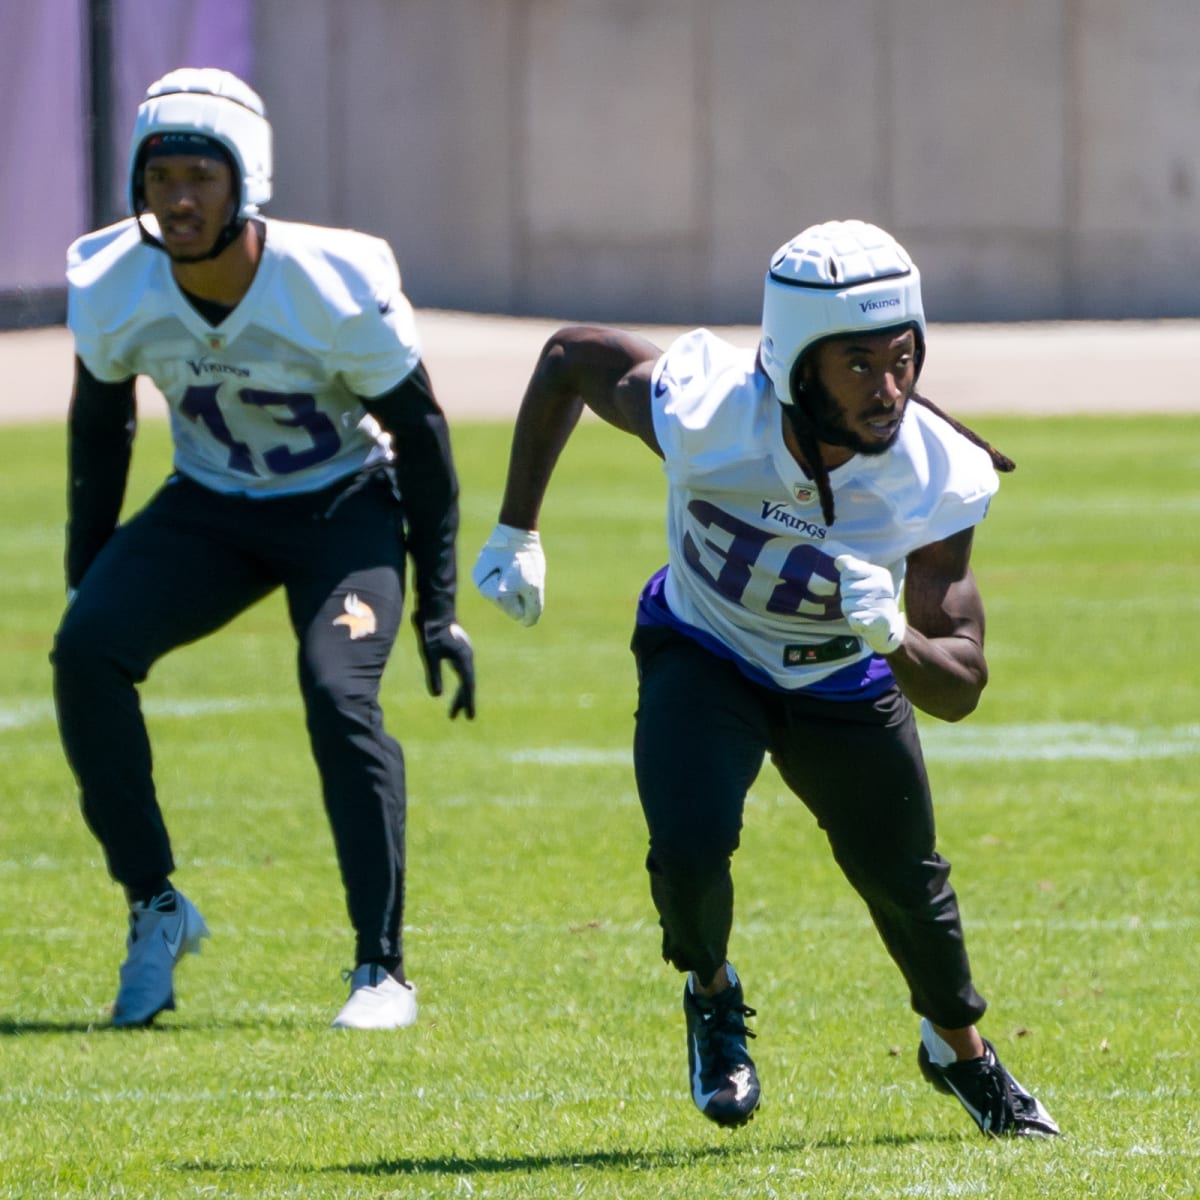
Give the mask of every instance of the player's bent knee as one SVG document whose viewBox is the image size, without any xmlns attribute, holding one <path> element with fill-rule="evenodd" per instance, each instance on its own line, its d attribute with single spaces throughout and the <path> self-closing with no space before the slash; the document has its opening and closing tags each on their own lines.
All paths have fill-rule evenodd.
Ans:
<svg viewBox="0 0 1200 1200">
<path fill-rule="evenodd" d="M 68 611 L 55 637 L 50 656 L 57 678 L 83 676 L 100 669 L 107 657 L 103 632 L 93 627 L 94 623 L 85 617 L 76 616 L 72 611 Z"/>
</svg>

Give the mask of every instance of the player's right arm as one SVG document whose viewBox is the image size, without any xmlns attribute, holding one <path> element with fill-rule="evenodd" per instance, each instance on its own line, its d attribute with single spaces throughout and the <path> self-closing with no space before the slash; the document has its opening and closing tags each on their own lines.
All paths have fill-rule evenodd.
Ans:
<svg viewBox="0 0 1200 1200">
<path fill-rule="evenodd" d="M 636 436 L 661 456 L 651 417 L 650 372 L 662 351 L 644 338 L 607 327 L 573 326 L 557 331 L 544 346 L 530 379 L 516 419 L 500 522 L 526 530 L 536 529 L 541 504 L 556 462 L 585 407 L 615 427 Z"/>
<path fill-rule="evenodd" d="M 74 386 L 68 414 L 68 470 L 66 579 L 69 592 L 78 588 L 90 565 L 116 529 L 124 498 L 136 426 L 134 378 L 116 382 L 99 381 L 77 357 Z"/>
<path fill-rule="evenodd" d="M 616 428 L 637 437 L 661 457 L 662 453 L 654 429 L 651 400 L 651 373 L 662 351 L 645 338 L 608 327 L 572 326 L 557 331 L 544 346 L 528 384 L 515 423 L 506 483 L 497 527 L 482 550 L 472 576 L 481 593 L 523 624 L 533 625 L 542 611 L 545 566 L 537 529 L 540 510 L 553 470 L 585 407 Z"/>
</svg>

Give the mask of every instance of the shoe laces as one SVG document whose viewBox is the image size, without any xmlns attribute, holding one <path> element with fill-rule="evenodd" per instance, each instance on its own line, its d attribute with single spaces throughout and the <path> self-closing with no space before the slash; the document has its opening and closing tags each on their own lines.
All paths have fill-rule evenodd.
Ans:
<svg viewBox="0 0 1200 1200">
<path fill-rule="evenodd" d="M 1006 1131 L 1018 1116 L 1019 1099 L 1011 1085 L 1009 1075 L 989 1047 L 973 1073 L 977 1081 L 979 1090 L 977 1096 L 973 1097 L 980 1104 L 981 1112 L 988 1124 L 985 1132 L 1000 1134 Z"/>
<path fill-rule="evenodd" d="M 744 1039 L 758 1036 L 745 1023 L 745 1019 L 757 1016 L 755 1009 L 735 999 L 724 1000 L 719 996 L 706 1001 L 700 1001 L 697 1006 L 701 1015 L 700 1036 L 708 1052 L 719 1052 L 728 1058 L 742 1059 L 745 1055 Z"/>
<path fill-rule="evenodd" d="M 135 943 L 138 939 L 138 927 L 142 918 L 151 915 L 160 915 L 174 913 L 178 907 L 177 894 L 173 889 L 169 889 L 143 902 L 136 902 L 130 906 L 129 916 L 130 930 L 130 941 Z"/>
</svg>

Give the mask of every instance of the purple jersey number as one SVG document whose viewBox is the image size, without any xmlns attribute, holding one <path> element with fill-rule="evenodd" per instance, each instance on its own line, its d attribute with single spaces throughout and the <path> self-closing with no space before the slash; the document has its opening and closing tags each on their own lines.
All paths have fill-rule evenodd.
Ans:
<svg viewBox="0 0 1200 1200">
<path fill-rule="evenodd" d="M 279 426 L 302 429 L 313 444 L 299 453 L 282 444 L 262 451 L 262 460 L 273 474 L 290 474 L 334 457 L 342 444 L 335 427 L 328 417 L 317 409 L 314 397 L 306 393 L 279 393 L 247 388 L 239 390 L 238 397 L 244 403 L 263 408 L 279 407 L 286 410 L 286 414 L 270 414 Z M 229 450 L 228 469 L 241 474 L 257 475 L 248 445 L 234 438 L 217 402 L 218 385 L 189 387 L 181 402 L 181 411 L 193 421 L 200 421 L 216 440 Z"/>
<path fill-rule="evenodd" d="M 707 501 L 693 500 L 687 511 L 708 534 L 698 543 L 688 531 L 684 536 L 683 551 L 685 560 L 692 571 L 725 598 L 739 605 L 744 605 L 744 597 L 755 565 L 767 545 L 780 539 L 770 532 L 744 522 Z M 797 614 L 813 620 L 838 620 L 841 614 L 838 598 L 838 573 L 830 556 L 809 543 L 799 543 L 789 551 L 779 571 L 779 580 L 764 604 L 766 611 L 778 614 Z"/>
</svg>

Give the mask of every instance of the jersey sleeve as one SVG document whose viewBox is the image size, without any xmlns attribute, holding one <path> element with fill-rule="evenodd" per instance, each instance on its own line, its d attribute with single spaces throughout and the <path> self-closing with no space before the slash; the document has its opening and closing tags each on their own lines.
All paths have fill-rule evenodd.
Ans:
<svg viewBox="0 0 1200 1200">
<path fill-rule="evenodd" d="M 906 444 L 913 474 L 891 494 L 898 520 L 923 527 L 921 540 L 926 543 L 942 540 L 979 523 L 985 518 L 992 498 L 999 490 L 999 479 L 988 452 L 969 441 L 938 416 L 914 405 L 912 411 L 916 418 L 906 432 Z"/>
<path fill-rule="evenodd" d="M 651 403 L 655 433 L 664 457 L 664 466 L 669 478 L 680 480 L 693 468 L 701 469 L 715 456 L 724 457 L 743 440 L 743 413 L 724 403 L 733 381 L 741 376 L 736 350 L 708 330 L 696 329 L 677 338 L 655 364 L 651 378 Z"/>
<path fill-rule="evenodd" d="M 991 500 L 999 489 L 999 479 L 986 452 L 971 444 L 970 454 L 963 456 L 977 461 L 972 464 L 973 469 L 960 468 L 953 473 L 947 489 L 931 523 L 932 531 L 938 539 L 943 539 L 983 521 L 987 514 Z"/>
<path fill-rule="evenodd" d="M 68 291 L 67 324 L 74 338 L 76 354 L 96 381 L 107 383 L 122 382 L 136 374 L 134 368 L 119 357 L 117 332 L 125 319 L 132 299 L 144 294 L 143 265 L 136 251 L 141 243 L 133 222 L 129 221 L 81 237 L 70 245 L 67 255 L 67 275 Z"/>
<path fill-rule="evenodd" d="M 409 375 L 421 360 L 421 350 L 413 307 L 402 290 L 399 269 L 390 247 L 380 239 L 364 238 L 359 259 L 360 278 L 356 281 L 357 303 L 353 312 L 340 324 L 333 353 L 334 367 L 350 390 L 361 397 L 376 397 L 388 392 Z"/>
</svg>

